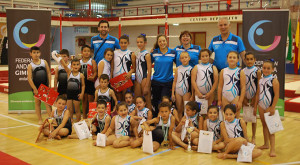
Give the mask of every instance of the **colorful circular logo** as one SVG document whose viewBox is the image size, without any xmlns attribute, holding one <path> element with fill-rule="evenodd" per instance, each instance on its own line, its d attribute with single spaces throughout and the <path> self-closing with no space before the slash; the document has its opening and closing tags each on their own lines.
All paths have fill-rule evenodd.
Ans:
<svg viewBox="0 0 300 165">
<path fill-rule="evenodd" d="M 254 39 L 254 34 L 259 35 L 257 36 L 262 36 L 264 32 L 265 31 L 261 28 L 259 28 L 260 25 L 264 23 L 271 22 L 273 21 L 267 20 L 261 20 L 252 25 L 248 33 L 248 39 L 249 43 L 253 49 L 254 49 L 261 52 L 267 52 L 272 50 L 276 48 L 280 42 L 281 38 L 281 36 L 275 36 L 274 39 L 273 44 L 264 46 L 256 44 L 255 40 Z"/>
<path fill-rule="evenodd" d="M 34 46 L 40 47 L 43 43 L 45 39 L 45 34 L 40 34 L 39 36 L 39 40 L 35 43 L 25 43 L 21 41 L 19 34 L 20 32 L 24 34 L 27 34 L 29 30 L 27 26 L 23 26 L 25 23 L 33 21 L 37 21 L 33 19 L 24 19 L 20 21 L 19 21 L 14 28 L 13 35 L 14 39 L 18 46 L 19 46 L 24 49 L 29 49 Z"/>
</svg>

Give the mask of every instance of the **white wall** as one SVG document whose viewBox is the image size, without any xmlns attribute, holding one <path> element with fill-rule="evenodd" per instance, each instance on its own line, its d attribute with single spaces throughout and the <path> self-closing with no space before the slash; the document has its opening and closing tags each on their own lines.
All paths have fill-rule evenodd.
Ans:
<svg viewBox="0 0 300 165">
<path fill-rule="evenodd" d="M 63 49 L 67 49 L 69 51 L 70 55 L 75 53 L 75 35 L 76 35 L 74 31 L 74 27 L 63 27 L 62 30 L 62 47 Z M 60 32 L 59 27 L 52 27 L 51 30 L 51 41 L 52 45 L 51 46 L 51 51 L 56 50 L 60 50 Z M 52 40 L 52 36 L 55 35 L 54 38 L 53 43 Z M 53 32 L 55 31 L 55 33 Z M 56 32 L 55 30 L 56 29 Z"/>
<path fill-rule="evenodd" d="M 187 30 L 191 32 L 206 32 L 206 47 L 208 47 L 213 37 L 220 34 L 219 30 L 217 26 L 217 23 L 207 23 L 203 24 L 182 24 L 178 26 L 169 25 L 169 35 L 172 36 L 177 36 L 175 37 L 170 37 L 169 42 L 169 48 L 173 48 L 180 44 L 178 38 L 181 32 L 182 31 Z M 136 37 L 141 33 L 144 33 L 148 35 L 146 36 L 156 36 L 158 32 L 158 27 L 157 25 L 153 25 L 151 26 L 128 26 L 122 27 L 122 34 L 125 34 L 129 35 L 130 39 L 130 44 L 128 48 L 133 51 L 137 49 L 135 41 Z M 147 50 L 151 50 L 155 42 L 156 38 L 154 37 L 148 37 L 148 43 L 146 48 Z M 237 23 L 231 23 L 231 31 L 233 34 L 237 34 Z M 115 28 L 111 30 L 110 35 L 116 36 L 117 38 L 118 34 L 118 30 L 119 29 Z"/>
<path fill-rule="evenodd" d="M 181 31 L 187 30 L 191 32 L 206 32 L 206 47 L 208 47 L 213 37 L 220 34 L 216 23 L 205 23 L 197 24 L 181 24 L 178 26 L 169 25 L 169 35 L 171 36 L 169 40 L 169 48 L 173 48 L 180 44 L 178 38 Z M 146 48 L 149 52 L 151 50 L 155 42 L 158 31 L 158 25 L 150 25 L 148 26 L 122 26 L 122 34 L 127 34 L 130 38 L 130 44 L 128 48 L 133 51 L 138 51 L 136 44 L 136 40 L 137 36 L 143 33 L 147 34 L 148 43 Z M 77 41 L 78 38 L 86 38 L 86 44 L 90 44 L 90 39 L 88 38 L 98 34 L 94 33 L 86 33 L 82 34 L 74 32 L 74 27 L 64 27 L 62 32 L 63 36 L 63 48 L 69 50 L 70 54 L 80 54 L 80 48 Z M 59 29 L 57 29 L 52 47 L 52 50 L 59 50 Z M 118 27 L 112 27 L 109 34 L 118 38 Z M 231 31 L 233 34 L 237 34 L 237 23 L 231 23 Z M 52 28 L 52 36 L 53 34 L 54 28 Z M 239 35 L 241 35 L 241 31 L 240 29 Z"/>
</svg>

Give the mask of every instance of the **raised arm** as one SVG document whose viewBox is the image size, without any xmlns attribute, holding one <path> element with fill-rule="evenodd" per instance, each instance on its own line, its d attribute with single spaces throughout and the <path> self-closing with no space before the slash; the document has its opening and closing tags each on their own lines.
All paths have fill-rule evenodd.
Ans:
<svg viewBox="0 0 300 165">
<path fill-rule="evenodd" d="M 58 75 L 58 67 L 55 68 L 55 72 L 54 85 L 54 90 L 57 91 Z"/>
<path fill-rule="evenodd" d="M 62 61 L 62 57 L 57 57 L 57 53 L 58 52 L 54 51 L 52 53 L 52 58 L 59 64 L 61 64 L 67 73 L 68 75 L 72 72 L 71 71 L 68 67 L 66 63 L 65 63 L 63 59 Z"/>
</svg>

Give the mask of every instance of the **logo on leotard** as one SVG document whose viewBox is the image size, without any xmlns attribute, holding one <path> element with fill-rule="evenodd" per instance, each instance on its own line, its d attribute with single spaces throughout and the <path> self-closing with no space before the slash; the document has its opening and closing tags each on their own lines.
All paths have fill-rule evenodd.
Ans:
<svg viewBox="0 0 300 165">
<path fill-rule="evenodd" d="M 19 33 L 21 32 L 23 34 L 27 34 L 29 30 L 27 26 L 23 25 L 28 22 L 37 21 L 34 19 L 24 19 L 20 21 L 15 25 L 13 33 L 13 37 L 18 46 L 19 46 L 24 49 L 29 49 L 34 46 L 40 47 L 43 43 L 45 39 L 45 34 L 40 34 L 39 37 L 38 41 L 34 43 L 25 43 L 21 41 Z"/>
<path fill-rule="evenodd" d="M 273 43 L 269 45 L 260 45 L 256 44 L 254 37 L 255 37 L 254 34 L 259 35 L 257 36 L 262 36 L 264 32 L 265 31 L 261 28 L 258 27 L 264 23 L 273 22 L 269 20 L 261 20 L 259 21 L 254 23 L 249 30 L 248 35 L 248 40 L 251 47 L 257 51 L 263 52 L 267 52 L 273 50 L 279 45 L 281 38 L 281 36 L 275 36 L 274 39 Z"/>
</svg>

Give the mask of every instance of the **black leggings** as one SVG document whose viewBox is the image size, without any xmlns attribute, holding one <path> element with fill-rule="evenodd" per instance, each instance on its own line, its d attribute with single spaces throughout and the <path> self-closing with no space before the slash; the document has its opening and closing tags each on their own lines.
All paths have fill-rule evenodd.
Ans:
<svg viewBox="0 0 300 165">
<path fill-rule="evenodd" d="M 152 137 L 153 141 L 155 141 L 159 143 L 160 145 L 164 140 L 164 133 L 161 126 L 159 126 L 155 128 L 152 132 Z"/>
<path fill-rule="evenodd" d="M 164 83 L 153 80 L 152 80 L 151 84 L 152 90 L 151 88 L 152 98 L 152 104 L 154 108 L 153 115 L 153 117 L 157 117 L 159 111 L 158 108 L 159 103 L 161 102 L 162 96 L 166 96 L 170 97 L 171 95 L 172 85 L 173 81 L 168 82 Z"/>
</svg>

